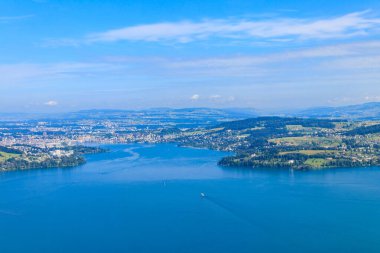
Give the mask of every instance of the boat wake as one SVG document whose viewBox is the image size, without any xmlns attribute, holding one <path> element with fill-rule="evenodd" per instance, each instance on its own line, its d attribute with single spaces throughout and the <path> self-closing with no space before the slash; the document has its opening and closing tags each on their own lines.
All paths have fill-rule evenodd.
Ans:
<svg viewBox="0 0 380 253">
<path fill-rule="evenodd" d="M 246 217 L 246 216 L 242 214 L 238 211 L 233 208 L 232 208 L 227 204 L 223 202 L 223 201 L 213 197 L 208 196 L 204 194 L 203 196 L 201 193 L 202 198 L 210 202 L 211 203 L 227 212 L 236 218 L 250 225 L 255 226 L 260 226 L 254 221 L 249 218 L 251 217 Z"/>
</svg>

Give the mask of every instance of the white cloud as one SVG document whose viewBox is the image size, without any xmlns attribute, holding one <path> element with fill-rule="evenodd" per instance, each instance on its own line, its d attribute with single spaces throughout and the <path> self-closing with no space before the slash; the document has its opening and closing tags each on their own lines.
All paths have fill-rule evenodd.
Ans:
<svg viewBox="0 0 380 253">
<path fill-rule="evenodd" d="M 200 99 L 200 95 L 196 94 L 193 95 L 189 98 L 194 101 L 195 101 Z"/>
<path fill-rule="evenodd" d="M 58 102 L 54 100 L 49 100 L 51 101 L 48 101 L 44 103 L 46 106 L 53 107 L 58 105 Z"/>
<path fill-rule="evenodd" d="M 103 42 L 132 41 L 143 41 L 154 42 L 163 41 L 185 43 L 213 38 L 223 38 L 229 40 L 262 40 L 266 40 L 279 43 L 297 40 L 318 39 L 333 39 L 367 35 L 379 27 L 380 23 L 380 18 L 370 16 L 370 11 L 350 13 L 342 16 L 328 18 L 312 19 L 280 18 L 264 20 L 232 19 L 210 19 L 197 22 L 192 21 L 170 22 L 147 24 L 132 26 L 96 33 L 89 34 L 79 41 L 75 40 L 61 40 L 62 44 L 72 44 Z"/>
</svg>

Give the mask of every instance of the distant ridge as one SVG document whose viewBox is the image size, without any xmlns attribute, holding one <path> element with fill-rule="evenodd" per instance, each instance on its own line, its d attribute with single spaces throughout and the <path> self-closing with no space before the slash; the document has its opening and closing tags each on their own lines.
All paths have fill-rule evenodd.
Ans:
<svg viewBox="0 0 380 253">
<path fill-rule="evenodd" d="M 61 114 L 61 118 L 63 116 L 70 118 L 84 117 L 85 118 L 97 118 L 101 117 L 112 118 L 120 118 L 133 116 L 137 114 L 164 116 L 165 114 L 173 116 L 190 115 L 198 116 L 203 115 L 211 115 L 229 118 L 230 117 L 234 118 L 255 117 L 259 115 L 254 109 L 244 108 L 221 108 L 223 109 L 216 108 L 196 107 L 194 108 L 154 108 L 138 110 L 130 110 L 108 109 L 99 109 L 83 110 L 69 113 Z"/>
<path fill-rule="evenodd" d="M 307 109 L 294 114 L 294 116 L 301 117 L 325 118 L 331 118 L 354 119 L 362 120 L 369 119 L 380 119 L 380 102 L 373 102 L 369 103 L 337 107 L 319 107 Z"/>
<path fill-rule="evenodd" d="M 371 102 L 362 104 L 334 107 L 316 107 L 298 111 L 285 111 L 269 113 L 264 113 L 251 108 L 209 108 L 205 107 L 183 108 L 169 108 L 165 107 L 136 110 L 128 109 L 94 109 L 82 110 L 74 112 L 60 113 L 0 113 L 0 121 L 17 120 L 52 120 L 56 119 L 60 120 L 65 119 L 69 120 L 72 119 L 121 119 L 137 117 L 141 115 L 159 117 L 177 117 L 178 119 L 182 117 L 189 119 L 193 117 L 198 120 L 207 118 L 212 121 L 245 119 L 266 116 L 297 117 L 320 118 L 362 120 L 380 120 L 380 102 Z"/>
<path fill-rule="evenodd" d="M 159 120 L 164 121 L 169 119 L 179 121 L 193 122 L 198 125 L 207 124 L 212 124 L 218 122 L 256 117 L 260 115 L 253 109 L 247 108 L 201 108 L 154 108 L 138 110 L 108 109 L 94 109 L 82 110 L 74 112 L 60 113 L 0 113 L 0 121 L 35 120 L 114 120 L 119 120 L 124 119 L 131 120 L 136 119 Z"/>
</svg>

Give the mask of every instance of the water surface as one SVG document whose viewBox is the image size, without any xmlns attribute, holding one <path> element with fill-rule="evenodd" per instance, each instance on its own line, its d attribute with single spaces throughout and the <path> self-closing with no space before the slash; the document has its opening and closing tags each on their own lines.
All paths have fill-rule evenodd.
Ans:
<svg viewBox="0 0 380 253">
<path fill-rule="evenodd" d="M 226 154 L 214 151 L 176 147 L 175 145 L 136 145 L 110 145 L 111 152 L 88 156 L 88 164 L 70 169 L 33 170 L 0 174 L 0 253 L 17 252 L 41 253 L 62 252 L 78 253 L 97 252 L 179 252 L 219 252 L 380 252 L 380 168 L 341 169 L 311 172 L 293 172 L 285 170 L 260 170 L 224 169 L 217 166 L 217 161 Z M 205 198 L 200 197 L 201 192 L 206 194 Z"/>
</svg>

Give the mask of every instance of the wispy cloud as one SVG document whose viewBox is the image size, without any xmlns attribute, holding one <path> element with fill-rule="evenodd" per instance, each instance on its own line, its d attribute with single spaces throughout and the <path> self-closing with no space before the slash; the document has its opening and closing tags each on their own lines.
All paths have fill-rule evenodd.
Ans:
<svg viewBox="0 0 380 253">
<path fill-rule="evenodd" d="M 60 63 L 41 64 L 33 63 L 0 64 L 0 84 L 30 81 L 35 80 L 42 80 L 61 79 L 66 78 L 79 77 L 83 78 L 100 74 L 103 74 L 120 69 L 120 66 L 115 64 L 100 63 L 78 62 L 62 62 Z"/>
<path fill-rule="evenodd" d="M 370 11 L 350 13 L 342 16 L 326 18 L 306 18 L 302 19 L 298 18 L 279 18 L 252 20 L 248 19 L 209 19 L 198 22 L 190 21 L 170 22 L 147 24 L 132 26 L 96 33 L 89 34 L 81 39 L 70 39 L 54 40 L 50 43 L 72 45 L 89 44 L 101 42 L 135 41 L 189 43 L 189 42 L 206 40 L 214 38 L 230 40 L 267 41 L 279 43 L 293 41 L 315 39 L 335 39 L 367 35 L 380 27 L 380 17 L 374 17 Z"/>
<path fill-rule="evenodd" d="M 156 80 L 204 80 L 222 78 L 237 78 L 236 81 L 242 78 L 249 78 L 254 80 L 267 77 L 266 83 L 277 76 L 279 78 L 284 75 L 296 77 L 303 76 L 304 73 L 314 74 L 321 71 L 330 72 L 325 76 L 330 78 L 338 73 L 342 73 L 341 79 L 351 75 L 353 71 L 367 73 L 367 78 L 371 77 L 370 73 L 380 70 L 380 41 L 369 41 L 371 42 L 348 43 L 302 49 L 278 53 L 253 55 L 188 59 L 136 57 L 106 57 L 90 62 L 61 62 L 46 64 L 30 63 L 8 64 L 0 64 L 0 84 L 25 83 L 30 81 L 71 79 L 80 80 L 98 77 L 104 78 L 108 77 L 116 78 L 120 80 L 134 76 L 140 78 L 148 74 Z M 218 100 L 216 94 L 213 99 Z M 193 100 L 198 98 L 194 95 Z"/>
<path fill-rule="evenodd" d="M 258 70 L 271 64 L 287 63 L 291 61 L 314 60 L 321 60 L 326 59 L 326 67 L 331 68 L 335 67 L 344 68 L 369 68 L 380 67 L 380 41 L 370 41 L 366 42 L 341 44 L 302 49 L 286 52 L 262 55 L 221 57 L 199 59 L 193 60 L 182 60 L 176 61 L 174 60 L 162 62 L 167 68 L 182 70 L 180 69 L 193 70 L 197 69 L 203 71 L 217 71 L 221 73 L 229 74 L 230 71 L 239 73 L 240 71 L 253 70 Z M 258 73 L 251 73 L 253 76 Z"/>
<path fill-rule="evenodd" d="M 308 104 L 322 101 L 339 104 L 348 103 L 348 101 L 334 98 L 350 98 L 363 100 L 368 95 L 368 101 L 373 101 L 380 93 L 378 82 L 380 78 L 380 41 L 368 41 L 370 42 L 345 43 L 294 50 L 278 53 L 239 56 L 188 59 L 111 56 L 97 59 L 93 59 L 89 62 L 61 62 L 40 64 L 36 63 L 0 64 L 0 90 L 4 95 L 6 91 L 14 89 L 15 85 L 26 87 L 26 90 L 40 89 L 44 92 L 50 89 L 49 96 L 44 97 L 42 101 L 55 101 L 49 98 L 60 98 L 55 89 L 62 90 L 72 90 L 73 94 L 78 93 L 81 97 L 84 90 L 93 94 L 110 98 L 119 97 L 121 102 L 125 94 L 133 94 L 130 99 L 156 101 L 156 93 L 164 89 L 170 93 L 162 98 L 169 103 L 175 100 L 179 103 L 192 102 L 199 106 L 208 105 L 229 105 L 238 104 L 247 106 L 251 103 L 261 103 L 270 105 L 276 100 Z"/>
<path fill-rule="evenodd" d="M 6 23 L 14 21 L 22 20 L 27 19 L 34 17 L 34 15 L 22 15 L 20 16 L 0 16 L 0 23 Z"/>
<path fill-rule="evenodd" d="M 368 55 L 349 57 L 344 57 L 336 59 L 333 60 L 327 63 L 325 63 L 326 67 L 330 67 L 336 69 L 343 69 L 351 71 L 361 71 L 364 69 L 378 71 L 380 70 L 380 54 L 376 55 Z"/>
<path fill-rule="evenodd" d="M 379 90 L 378 81 L 380 77 L 380 41 L 368 41 L 370 42 L 346 43 L 301 49 L 278 53 L 238 56 L 191 59 L 160 58 L 117 56 L 94 59 L 90 62 L 67 62 L 44 64 L 0 64 L 0 88 L 6 89 L 15 85 L 25 85 L 25 87 L 36 85 L 54 86 L 69 85 L 75 90 L 91 87 L 107 85 L 107 94 L 118 95 L 126 91 L 141 95 L 150 90 L 164 87 L 168 90 L 182 94 L 184 100 L 200 103 L 210 103 L 214 104 L 240 102 L 250 94 L 261 94 L 275 92 L 290 94 L 289 90 L 302 93 L 309 89 L 329 91 L 333 90 L 349 94 L 350 90 L 362 91 L 361 97 L 367 96 L 368 90 Z M 144 92 L 139 86 L 144 83 Z M 330 96 L 339 97 L 338 93 Z"/>
</svg>

